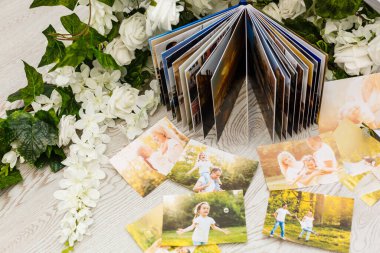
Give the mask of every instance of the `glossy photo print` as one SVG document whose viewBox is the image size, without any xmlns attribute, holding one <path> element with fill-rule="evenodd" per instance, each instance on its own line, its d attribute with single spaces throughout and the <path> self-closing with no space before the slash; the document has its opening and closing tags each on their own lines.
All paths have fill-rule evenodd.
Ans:
<svg viewBox="0 0 380 253">
<path fill-rule="evenodd" d="M 228 191 L 208 193 L 196 194 L 172 195 L 164 196 L 163 200 L 164 204 L 163 232 L 162 237 L 162 245 L 181 246 L 196 246 L 213 244 L 234 243 L 242 243 L 247 241 L 247 233 L 245 217 L 244 199 L 242 190 L 235 190 L 233 191 Z"/>
<path fill-rule="evenodd" d="M 285 240 L 294 243 L 302 244 L 330 251 L 348 253 L 350 248 L 351 231 L 354 203 L 354 199 L 312 193 L 292 190 L 285 190 L 283 191 L 272 191 L 270 195 L 264 227 L 263 234 L 273 238 Z"/>
<path fill-rule="evenodd" d="M 142 196 L 146 196 L 166 179 L 166 175 L 169 173 L 179 157 L 189 139 L 181 133 L 167 118 L 164 118 L 157 123 L 120 152 L 110 159 L 111 163 L 115 168 L 128 183 L 133 188 Z"/>
<path fill-rule="evenodd" d="M 194 140 L 190 140 L 184 151 L 168 176 L 172 181 L 184 186 L 189 189 L 197 193 L 212 192 L 227 190 L 241 189 L 246 191 L 250 184 L 254 176 L 258 166 L 258 162 L 253 160 L 231 154 L 205 145 Z"/>
<path fill-rule="evenodd" d="M 161 204 L 148 212 L 142 217 L 133 223 L 126 226 L 126 229 L 144 253 L 219 253 L 221 252 L 217 245 L 197 246 L 199 247 L 191 246 L 174 247 L 166 246 L 161 246 L 162 241 L 161 237 L 162 233 L 163 205 Z"/>
<path fill-rule="evenodd" d="M 340 156 L 338 148 L 332 134 L 331 133 L 312 137 L 304 140 L 287 142 L 258 147 L 258 152 L 266 181 L 269 190 L 292 189 L 306 187 L 316 185 L 333 183 L 338 182 L 342 173 L 342 168 L 340 162 Z"/>
<path fill-rule="evenodd" d="M 321 133 L 323 132 L 332 131 L 337 128 L 340 122 L 345 119 L 359 125 L 363 123 L 372 129 L 380 128 L 380 73 L 375 74 L 350 78 L 346 79 L 327 82 L 324 86 L 324 92 L 319 120 L 319 129 Z"/>
</svg>

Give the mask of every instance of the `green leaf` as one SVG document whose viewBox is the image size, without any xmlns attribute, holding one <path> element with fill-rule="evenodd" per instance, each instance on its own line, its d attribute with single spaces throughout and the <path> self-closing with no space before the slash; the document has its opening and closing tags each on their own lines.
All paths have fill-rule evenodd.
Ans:
<svg viewBox="0 0 380 253">
<path fill-rule="evenodd" d="M 36 118 L 41 120 L 55 128 L 56 127 L 58 126 L 59 122 L 60 121 L 55 112 L 53 108 L 48 111 L 41 110 L 36 113 L 35 116 Z"/>
<path fill-rule="evenodd" d="M 49 71 L 53 71 L 56 69 L 61 67 L 68 66 L 76 67 L 80 64 L 86 59 L 87 53 L 87 44 L 82 41 L 76 41 L 73 43 L 65 49 L 65 53 L 64 57 Z"/>
<path fill-rule="evenodd" d="M 61 5 L 66 7 L 71 10 L 74 10 L 75 7 L 78 1 L 79 0 L 34 0 L 30 7 L 31 8 L 33 8 L 43 6 L 56 6 Z"/>
<path fill-rule="evenodd" d="M 14 169 L 11 171 L 9 171 L 7 176 L 0 176 L 0 190 L 5 189 L 9 187 L 17 184 L 23 180 L 23 179 L 19 171 L 20 170 Z"/>
<path fill-rule="evenodd" d="M 42 76 L 36 69 L 24 62 L 24 68 L 26 75 L 28 83 L 28 85 L 17 92 L 13 94 L 8 97 L 8 101 L 12 102 L 21 99 L 24 101 L 25 107 L 26 107 L 31 104 L 34 100 L 36 96 L 40 95 L 44 90 L 44 83 L 42 77 Z"/>
<path fill-rule="evenodd" d="M 116 0 L 98 0 L 98 1 L 103 3 L 107 5 L 112 7 L 115 1 Z"/>
<path fill-rule="evenodd" d="M 115 70 L 120 68 L 120 67 L 116 62 L 113 57 L 109 54 L 107 54 L 97 49 L 94 49 L 94 54 L 97 59 L 102 66 L 106 69 L 113 69 Z"/>
<path fill-rule="evenodd" d="M 363 10 L 359 13 L 365 14 L 368 18 L 373 19 L 380 16 L 380 13 L 379 13 L 370 6 L 364 2 L 362 4 Z"/>
<path fill-rule="evenodd" d="M 64 57 L 65 49 L 63 42 L 57 40 L 51 35 L 56 33 L 55 29 L 50 25 L 49 26 L 49 27 L 44 30 L 43 33 L 47 39 L 48 40 L 48 44 L 46 48 L 45 54 L 43 55 L 39 64 L 38 67 L 40 67 L 56 62 L 60 59 Z"/>
<path fill-rule="evenodd" d="M 107 41 L 111 42 L 113 39 L 119 36 L 119 29 L 121 24 L 119 23 L 121 22 L 118 22 L 112 21 L 112 28 L 110 32 L 108 33 L 107 37 Z"/>
<path fill-rule="evenodd" d="M 298 17 L 294 19 L 285 19 L 284 22 L 285 26 L 289 28 L 302 37 L 314 45 L 317 41 L 322 40 L 319 29 L 312 23 L 308 21 L 301 17 Z"/>
<path fill-rule="evenodd" d="M 133 87 L 138 88 L 145 84 L 145 81 L 150 78 L 150 75 L 148 71 L 143 70 L 143 69 L 146 65 L 147 61 L 150 56 L 150 51 L 148 50 L 144 51 L 140 50 L 136 50 L 136 57 L 127 67 L 126 65 L 127 73 L 128 73 L 125 77 L 125 81 L 132 85 Z"/>
<path fill-rule="evenodd" d="M 46 166 L 49 165 L 52 171 L 56 172 L 60 170 L 64 167 L 66 167 L 61 163 L 65 158 L 66 160 L 66 156 L 62 148 L 60 148 L 57 146 L 48 146 L 45 152 L 40 155 L 40 156 L 34 163 L 37 169 L 41 169 Z"/>
<path fill-rule="evenodd" d="M 58 129 L 26 112 L 18 111 L 9 116 L 7 120 L 12 133 L 15 139 L 19 145 L 18 146 L 17 151 L 24 157 L 27 162 L 34 163 L 47 148 L 47 146 L 52 145 L 56 145 L 58 142 Z"/>
<path fill-rule="evenodd" d="M 0 119 L 0 154 L 1 158 L 2 158 L 4 154 L 11 150 L 11 148 L 10 144 L 12 141 L 12 136 L 10 133 L 10 129 L 8 123 L 8 121 L 4 119 Z"/>
<path fill-rule="evenodd" d="M 59 94 L 61 95 L 62 99 L 62 104 L 60 109 L 58 113 L 59 118 L 60 118 L 64 115 L 73 115 L 77 116 L 79 114 L 80 106 L 75 100 L 75 96 L 72 91 L 71 87 L 67 87 L 63 88 L 64 87 L 60 87 L 56 89 Z"/>
<path fill-rule="evenodd" d="M 317 15 L 322 17 L 325 18 L 338 19 L 342 19 L 347 17 L 356 13 L 360 7 L 362 0 L 317 0 L 315 4 L 315 10 Z"/>
<path fill-rule="evenodd" d="M 88 27 L 87 26 L 87 25 L 80 20 L 78 16 L 74 13 L 66 16 L 62 16 L 60 19 L 62 24 L 66 31 L 73 35 L 73 34 L 77 34 L 81 32 Z"/>
</svg>

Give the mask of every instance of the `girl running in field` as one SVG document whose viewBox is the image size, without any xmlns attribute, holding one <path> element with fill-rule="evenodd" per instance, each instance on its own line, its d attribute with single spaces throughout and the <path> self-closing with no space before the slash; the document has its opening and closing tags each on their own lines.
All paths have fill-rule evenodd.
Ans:
<svg viewBox="0 0 380 253">
<path fill-rule="evenodd" d="M 312 233 L 316 235 L 319 235 L 314 231 L 313 230 L 313 222 L 314 220 L 313 213 L 310 211 L 309 210 L 303 218 L 302 221 L 297 218 L 297 219 L 300 223 L 302 230 L 298 237 L 298 239 L 300 239 L 302 238 L 304 233 L 306 232 L 307 234 L 305 240 L 307 242 L 308 242 L 310 238 L 310 234 Z"/>
<path fill-rule="evenodd" d="M 211 168 L 215 167 L 208 158 L 205 152 L 201 152 L 198 156 L 198 160 L 192 169 L 185 174 L 189 175 L 192 174 L 197 168 L 201 177 L 203 177 L 206 184 L 206 185 L 210 185 L 212 180 L 210 174 Z M 219 191 L 220 189 L 220 185 L 222 185 L 222 184 L 219 178 L 214 182 L 216 183 L 215 185 L 219 187 L 218 188 L 214 190 Z"/>
<path fill-rule="evenodd" d="M 193 243 L 194 246 L 202 245 L 206 245 L 208 242 L 210 227 L 214 230 L 220 231 L 225 234 L 229 234 L 228 230 L 220 228 L 215 225 L 215 220 L 208 216 L 210 209 L 210 205 L 206 202 L 201 202 L 195 206 L 194 211 L 195 217 L 194 217 L 192 225 L 184 229 L 178 229 L 176 234 L 182 235 L 180 234 L 194 230 L 192 237 Z"/>
</svg>

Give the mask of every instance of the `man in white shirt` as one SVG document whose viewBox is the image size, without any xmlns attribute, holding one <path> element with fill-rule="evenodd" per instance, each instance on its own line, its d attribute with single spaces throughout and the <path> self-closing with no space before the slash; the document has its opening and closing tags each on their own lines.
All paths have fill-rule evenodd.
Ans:
<svg viewBox="0 0 380 253">
<path fill-rule="evenodd" d="M 211 180 L 207 184 L 205 177 L 201 176 L 198 180 L 193 188 L 193 191 L 198 193 L 201 192 L 210 192 L 221 191 L 219 183 L 218 183 L 220 178 L 222 174 L 222 170 L 219 168 L 213 168 L 211 171 L 210 176 Z"/>
<path fill-rule="evenodd" d="M 271 232 L 270 233 L 270 237 L 273 237 L 273 235 L 277 228 L 280 227 L 281 229 L 281 237 L 284 241 L 286 239 L 285 236 L 285 221 L 286 215 L 289 215 L 293 217 L 295 215 L 291 214 L 288 210 L 288 207 L 286 203 L 284 203 L 282 207 L 282 208 L 277 209 L 275 213 L 273 214 L 276 220 L 276 222 Z"/>
<path fill-rule="evenodd" d="M 324 173 L 320 177 L 318 181 L 320 184 L 324 184 L 333 183 L 339 181 L 339 178 L 336 172 L 338 171 L 338 163 L 334 152 L 331 147 L 327 144 L 323 142 L 320 136 L 316 136 L 308 139 L 307 142 L 308 146 L 315 151 L 313 154 L 313 156 L 316 162 L 317 168 Z"/>
</svg>

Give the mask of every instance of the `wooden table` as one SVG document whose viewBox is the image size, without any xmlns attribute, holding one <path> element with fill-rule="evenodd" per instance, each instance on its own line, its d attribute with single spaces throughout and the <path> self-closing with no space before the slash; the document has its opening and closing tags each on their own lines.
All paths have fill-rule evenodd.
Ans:
<svg viewBox="0 0 380 253">
<path fill-rule="evenodd" d="M 62 171 L 54 174 L 47 169 L 36 170 L 26 165 L 20 168 L 25 181 L 18 185 L 0 193 L 0 252 L 59 252 L 63 247 L 58 241 L 59 223 L 63 216 L 57 209 L 57 202 L 53 196 L 53 192 L 59 189 L 59 181 L 62 177 Z M 76 246 L 76 252 L 118 252 L 137 253 L 141 251 L 134 241 L 124 229 L 125 225 L 134 221 L 161 202 L 162 196 L 166 194 L 189 192 L 188 190 L 167 181 L 145 198 L 141 198 L 121 177 L 112 167 L 108 166 L 105 170 L 107 177 L 101 184 L 101 199 L 94 211 L 95 222 L 90 228 L 90 235 Z M 65 8 L 41 8 L 28 10 L 31 0 L 26 1 L 3 1 L 0 16 L 0 30 L 2 37 L 0 52 L 0 79 L 1 87 L 0 96 L 1 102 L 11 93 L 26 84 L 21 58 L 32 65 L 36 66 L 44 52 L 46 41 L 41 33 L 49 24 L 58 25 L 60 16 L 70 14 Z M 326 252 L 326 251 L 269 238 L 262 235 L 262 231 L 269 195 L 261 168 L 259 168 L 245 197 L 248 232 L 248 244 L 222 245 L 223 253 L 287 253 Z M 251 140 L 246 144 L 240 137 L 241 125 L 237 118 L 231 120 L 220 142 L 216 143 L 214 130 L 204 141 L 201 135 L 183 131 L 189 137 L 226 151 L 257 160 L 256 146 L 270 143 L 269 135 L 256 104 L 252 104 L 253 112 L 250 123 Z M 380 249 L 379 237 L 380 233 L 380 202 L 371 208 L 367 206 L 358 198 L 355 203 L 350 252 L 377 253 Z M 308 188 L 307 191 L 343 196 L 354 196 L 344 186 L 337 184 Z M 114 129 L 110 131 L 112 139 L 107 151 L 107 156 L 112 156 L 129 142 L 118 130 Z M 161 107 L 151 120 L 150 125 L 166 115 L 166 111 Z M 303 138 L 310 134 L 316 134 L 316 129 L 296 138 Z"/>
</svg>

